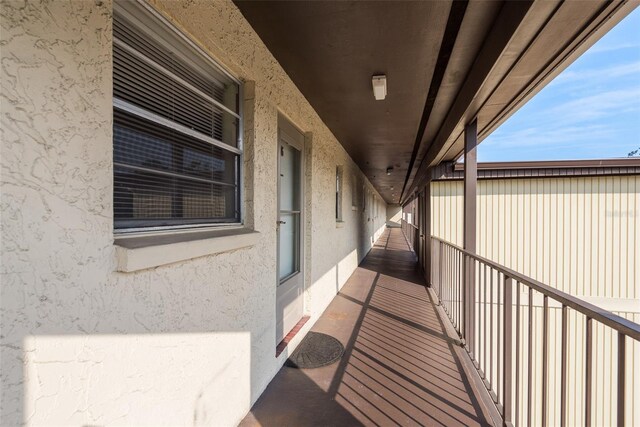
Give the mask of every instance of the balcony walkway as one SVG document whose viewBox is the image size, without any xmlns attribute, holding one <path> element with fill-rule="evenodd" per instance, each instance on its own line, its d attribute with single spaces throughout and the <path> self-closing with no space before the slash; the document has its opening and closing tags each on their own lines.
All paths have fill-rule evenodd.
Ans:
<svg viewBox="0 0 640 427">
<path fill-rule="evenodd" d="M 332 335 L 345 345 L 345 353 L 341 360 L 327 367 L 305 370 L 283 367 L 242 422 L 240 426 L 268 426 L 447 425 L 489 425 L 489 405 L 483 399 L 486 390 L 477 391 L 461 360 L 462 349 L 457 345 L 456 337 L 447 333 L 443 319 L 439 315 L 418 271 L 415 256 L 410 250 L 400 229 L 387 229 L 311 330 Z"/>
</svg>

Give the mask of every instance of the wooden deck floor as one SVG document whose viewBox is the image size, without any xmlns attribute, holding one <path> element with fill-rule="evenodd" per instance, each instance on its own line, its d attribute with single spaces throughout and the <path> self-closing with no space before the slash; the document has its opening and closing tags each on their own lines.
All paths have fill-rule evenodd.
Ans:
<svg viewBox="0 0 640 427">
<path fill-rule="evenodd" d="M 369 425 L 387 426 L 436 425 L 489 425 L 489 406 L 478 396 L 485 391 L 476 389 L 465 372 L 456 339 L 447 334 L 445 327 L 417 269 L 416 260 L 399 229 L 387 230 L 311 330 L 329 334 L 340 340 L 347 348 L 340 362 L 322 368 L 303 370 L 283 367 L 242 422 L 241 426 L 346 426 Z"/>
</svg>

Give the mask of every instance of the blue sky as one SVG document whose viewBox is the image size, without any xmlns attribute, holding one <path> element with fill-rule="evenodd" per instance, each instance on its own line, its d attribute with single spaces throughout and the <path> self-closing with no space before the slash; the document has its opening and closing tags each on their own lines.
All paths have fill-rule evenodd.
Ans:
<svg viewBox="0 0 640 427">
<path fill-rule="evenodd" d="M 640 8 L 637 8 L 558 76 L 478 146 L 478 161 L 548 160 L 559 159 L 590 159 L 626 157 L 629 152 L 640 147 Z"/>
</svg>

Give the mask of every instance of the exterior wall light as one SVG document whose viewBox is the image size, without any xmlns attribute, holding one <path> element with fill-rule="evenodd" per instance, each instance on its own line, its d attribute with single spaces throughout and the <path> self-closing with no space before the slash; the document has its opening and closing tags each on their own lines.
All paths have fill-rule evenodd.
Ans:
<svg viewBox="0 0 640 427">
<path fill-rule="evenodd" d="M 385 100 L 387 93 L 387 84 L 385 75 L 376 75 L 372 77 L 372 84 L 374 96 L 376 100 Z"/>
</svg>

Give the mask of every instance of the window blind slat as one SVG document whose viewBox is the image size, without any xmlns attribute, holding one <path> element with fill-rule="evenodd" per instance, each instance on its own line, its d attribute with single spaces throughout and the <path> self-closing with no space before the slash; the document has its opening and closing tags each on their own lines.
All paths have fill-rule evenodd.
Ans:
<svg viewBox="0 0 640 427">
<path fill-rule="evenodd" d="M 151 60 L 169 70 L 171 70 L 180 77 L 211 96 L 219 102 L 225 104 L 225 93 L 225 89 L 230 90 L 234 90 L 236 85 L 225 84 L 217 81 L 217 79 L 208 78 L 176 59 L 174 54 L 151 38 L 141 35 L 134 31 L 134 27 L 118 21 L 114 23 L 114 38 L 119 39 Z M 234 105 L 225 105 L 230 108 Z"/>
<path fill-rule="evenodd" d="M 212 68 L 210 75 L 202 74 L 202 68 L 194 69 L 191 63 L 209 63 L 198 58 L 184 63 L 184 52 L 172 51 L 174 45 L 166 42 L 176 35 L 169 30 L 154 37 L 149 37 L 150 28 L 158 29 L 157 23 L 141 30 L 116 12 L 114 22 L 113 70 L 114 94 L 114 221 L 117 230 L 164 226 L 198 225 L 217 222 L 226 223 L 239 221 L 239 171 L 241 151 L 237 148 L 239 133 L 238 84 Z M 139 22 L 147 22 L 149 15 Z"/>
<path fill-rule="evenodd" d="M 220 109 L 214 104 L 158 71 L 129 55 L 127 51 L 122 51 L 116 46 L 114 50 L 114 96 L 188 127 L 232 146 L 237 147 L 237 125 L 230 129 L 231 132 L 224 132 L 224 123 L 237 123 L 237 119 L 230 114 Z"/>
</svg>

